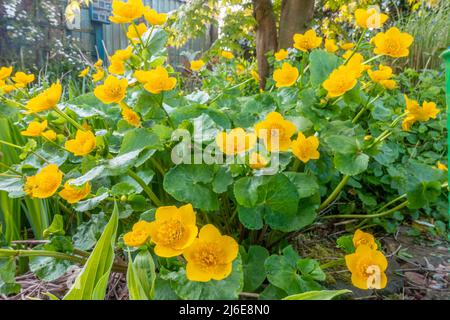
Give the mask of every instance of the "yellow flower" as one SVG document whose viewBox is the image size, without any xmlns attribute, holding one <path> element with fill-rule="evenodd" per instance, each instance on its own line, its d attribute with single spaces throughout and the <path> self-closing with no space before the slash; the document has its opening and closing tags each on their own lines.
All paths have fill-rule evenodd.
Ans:
<svg viewBox="0 0 450 320">
<path fill-rule="evenodd" d="M 136 127 L 140 127 L 141 125 L 141 121 L 139 115 L 127 106 L 121 106 L 122 110 L 121 113 L 124 120 L 131 125 L 135 126 Z"/>
<path fill-rule="evenodd" d="M 370 69 L 370 66 L 366 65 L 363 64 L 364 60 L 364 58 L 361 54 L 357 53 L 352 54 L 354 53 L 351 51 L 347 51 L 343 56 L 344 59 L 349 59 L 347 58 L 351 57 L 346 64 L 349 68 L 353 72 L 355 77 L 358 78 L 362 75 L 363 71 Z"/>
<path fill-rule="evenodd" d="M 118 103 L 124 99 L 128 85 L 128 81 L 125 79 L 119 79 L 115 77 L 110 75 L 106 79 L 103 85 L 96 87 L 94 91 L 94 95 L 105 104 Z"/>
<path fill-rule="evenodd" d="M 276 69 L 274 72 L 273 77 L 276 83 L 276 87 L 288 87 L 293 85 L 297 81 L 299 74 L 299 73 L 298 69 L 290 65 L 289 63 L 285 62 L 283 64 L 281 69 Z"/>
<path fill-rule="evenodd" d="M 105 72 L 101 69 L 97 69 L 97 72 L 94 74 L 92 76 L 93 81 L 96 82 L 100 81 L 104 78 L 105 74 Z"/>
<path fill-rule="evenodd" d="M 23 88 L 24 87 L 35 80 L 35 76 L 32 74 L 30 74 L 28 75 L 23 72 L 16 72 L 14 77 L 12 77 L 12 80 L 15 82 L 15 86 L 19 88 Z"/>
<path fill-rule="evenodd" d="M 400 30 L 395 27 L 393 27 L 384 32 L 380 32 L 376 36 L 370 40 L 375 46 L 374 53 L 378 55 L 386 55 L 397 58 L 401 57 L 405 57 L 409 55 L 409 47 L 412 43 L 414 39 L 410 34 L 400 32 Z"/>
<path fill-rule="evenodd" d="M 253 79 L 257 82 L 261 81 L 260 80 L 260 78 L 258 72 L 255 70 L 251 70 L 251 75 Z"/>
<path fill-rule="evenodd" d="M 89 154 L 96 146 L 96 140 L 95 136 L 91 131 L 87 131 L 77 130 L 76 134 L 75 139 L 70 139 L 65 142 L 65 147 L 68 151 L 73 153 L 76 156 L 83 156 Z"/>
<path fill-rule="evenodd" d="M 122 75 L 125 71 L 125 64 L 122 60 L 115 58 L 111 57 L 110 61 L 111 63 L 108 69 L 109 73 L 117 75 Z"/>
<path fill-rule="evenodd" d="M 286 59 L 288 56 L 288 51 L 284 49 L 280 49 L 279 51 L 274 54 L 276 60 L 279 61 Z"/>
<path fill-rule="evenodd" d="M 394 80 L 388 79 L 390 80 L 381 80 L 379 83 L 385 88 L 389 90 L 391 90 L 397 88 L 397 84 L 395 80 Z"/>
<path fill-rule="evenodd" d="M 448 171 L 448 170 L 447 166 L 443 164 L 439 161 L 438 160 L 437 164 L 436 164 L 438 169 L 441 170 Z"/>
<path fill-rule="evenodd" d="M 110 21 L 114 23 L 130 23 L 139 18 L 143 15 L 144 11 L 144 6 L 141 0 L 128 0 L 128 2 L 124 2 L 116 0 L 113 0 L 112 7 L 112 12 L 113 16 L 109 17 Z"/>
<path fill-rule="evenodd" d="M 203 226 L 199 233 L 199 237 L 195 239 L 191 246 L 184 251 L 183 255 L 187 262 L 186 269 L 186 276 L 191 281 L 207 282 L 212 279 L 217 280 L 222 280 L 229 276 L 232 270 L 232 263 L 238 254 L 238 243 L 231 237 L 222 235 L 216 227 L 210 224 Z"/>
<path fill-rule="evenodd" d="M 346 43 L 341 43 L 340 45 L 341 49 L 342 49 L 346 51 L 351 50 L 355 45 L 354 43 L 350 42 L 344 42 Z"/>
<path fill-rule="evenodd" d="M 222 152 L 228 155 L 232 155 L 241 153 L 253 148 L 256 143 L 257 139 L 255 133 L 246 133 L 244 129 L 240 128 L 233 128 L 229 133 L 225 132 L 220 132 L 216 138 L 216 142 Z"/>
<path fill-rule="evenodd" d="M 379 251 L 371 249 L 369 246 L 361 245 L 356 248 L 356 252 L 345 256 L 345 260 L 347 267 L 351 273 L 351 281 L 354 286 L 360 289 L 381 289 L 385 287 L 387 283 L 387 278 L 385 274 L 388 263 L 386 257 Z"/>
<path fill-rule="evenodd" d="M 166 69 L 160 66 L 159 65 L 156 69 L 148 71 L 143 71 L 139 70 L 134 73 L 134 75 L 138 80 L 139 82 L 144 83 L 144 89 L 154 94 L 158 94 L 164 91 L 169 91 L 173 89 L 176 85 L 177 81 L 175 77 L 170 77 Z"/>
<path fill-rule="evenodd" d="M 13 70 L 13 69 L 12 65 L 11 67 L 1 67 L 0 70 L 0 80 L 3 80 L 9 77 L 11 74 Z"/>
<path fill-rule="evenodd" d="M 52 141 L 56 140 L 56 133 L 52 130 L 48 130 L 44 132 L 41 135 L 45 138 L 51 141 Z"/>
<path fill-rule="evenodd" d="M 435 102 L 429 102 L 425 101 L 421 108 L 417 100 L 409 99 L 405 94 L 404 96 L 406 103 L 406 111 L 407 115 L 403 121 L 402 126 L 403 130 L 408 131 L 413 124 L 417 121 L 427 121 L 431 119 L 431 118 L 435 119 L 440 111 L 436 106 Z"/>
<path fill-rule="evenodd" d="M 268 159 L 267 159 L 259 153 L 255 152 L 252 152 L 250 155 L 249 164 L 252 169 L 260 169 L 266 167 L 269 162 Z"/>
<path fill-rule="evenodd" d="M 378 70 L 374 71 L 369 69 L 367 72 L 369 76 L 374 82 L 379 83 L 383 80 L 387 80 L 391 78 L 393 73 L 391 68 L 389 66 L 385 66 L 380 64 Z"/>
<path fill-rule="evenodd" d="M 302 34 L 295 34 L 293 37 L 294 43 L 293 47 L 304 52 L 311 50 L 315 48 L 319 47 L 322 42 L 322 38 L 317 36 L 315 31 L 313 30 L 309 30 Z"/>
<path fill-rule="evenodd" d="M 134 43 L 138 43 L 140 40 L 143 34 L 147 31 L 147 27 L 144 23 L 140 23 L 140 24 L 135 26 L 134 24 L 129 25 L 127 32 L 127 38 L 131 40 Z"/>
<path fill-rule="evenodd" d="M 87 67 L 81 71 L 78 76 L 82 78 L 86 77 L 88 74 L 90 70 L 90 67 Z"/>
<path fill-rule="evenodd" d="M 245 68 L 242 64 L 238 64 L 236 67 L 236 71 L 238 75 L 242 74 L 245 70 Z"/>
<path fill-rule="evenodd" d="M 156 210 L 155 219 L 149 226 L 149 232 L 151 237 L 151 241 L 156 244 L 154 251 L 156 255 L 166 258 L 177 256 L 182 254 L 194 241 L 197 235 L 198 231 L 196 224 L 196 216 L 191 203 L 178 208 L 174 206 L 168 206 L 160 207 Z"/>
<path fill-rule="evenodd" d="M 150 223 L 142 220 L 134 224 L 131 232 L 126 233 L 123 238 L 126 245 L 132 247 L 138 247 L 143 245 L 149 240 L 150 236 Z"/>
<path fill-rule="evenodd" d="M 362 245 L 366 245 L 367 246 L 371 249 L 373 250 L 377 250 L 378 246 L 373 235 L 369 233 L 364 232 L 359 229 L 355 231 L 352 241 L 355 248 L 357 248 Z"/>
<path fill-rule="evenodd" d="M 299 132 L 296 140 L 292 141 L 291 148 L 294 155 L 300 160 L 306 164 L 309 160 L 315 159 L 319 159 L 320 153 L 318 152 L 319 140 L 316 136 L 309 136 L 307 139 L 302 132 Z"/>
<path fill-rule="evenodd" d="M 102 67 L 103 65 L 103 61 L 102 59 L 98 59 L 94 65 L 95 68 L 98 69 Z"/>
<path fill-rule="evenodd" d="M 233 53 L 229 51 L 224 50 L 221 52 L 221 56 L 227 59 L 232 59 L 234 58 L 234 54 Z"/>
<path fill-rule="evenodd" d="M 287 151 L 291 144 L 291 138 L 297 130 L 296 126 L 292 122 L 285 120 L 281 114 L 277 112 L 271 112 L 266 116 L 265 120 L 260 122 L 255 125 L 255 132 L 257 136 L 263 140 L 268 151 Z"/>
<path fill-rule="evenodd" d="M 190 66 L 191 70 L 196 71 L 200 70 L 205 64 L 203 60 L 199 59 L 200 60 L 194 60 L 190 62 Z"/>
<path fill-rule="evenodd" d="M 24 190 L 28 196 L 35 198 L 39 198 L 41 199 L 51 197 L 57 190 L 61 183 L 63 174 L 58 168 L 57 164 L 50 164 L 40 170 L 37 174 L 33 176 L 27 177 Z"/>
<path fill-rule="evenodd" d="M 356 85 L 357 81 L 354 69 L 347 65 L 342 65 L 336 69 L 329 75 L 328 79 L 324 81 L 322 85 L 328 92 L 328 97 L 337 97 L 342 95 L 346 92 L 350 90 Z"/>
<path fill-rule="evenodd" d="M 54 108 L 58 103 L 62 93 L 62 87 L 59 81 L 56 83 L 51 85 L 51 87 L 45 90 L 41 93 L 35 97 L 29 100 L 25 107 L 31 112 L 38 112 Z"/>
<path fill-rule="evenodd" d="M 127 60 L 131 57 L 132 53 L 132 48 L 133 47 L 129 46 L 125 49 L 119 50 L 117 50 L 111 58 L 112 59 L 120 60 L 122 61 Z"/>
<path fill-rule="evenodd" d="M 148 7 L 145 8 L 144 15 L 145 19 L 151 24 L 154 25 L 163 25 L 167 20 L 167 14 L 165 13 L 159 13 L 155 10 Z"/>
<path fill-rule="evenodd" d="M 376 29 L 381 28 L 388 18 L 387 14 L 379 13 L 376 8 L 369 8 L 367 9 L 357 9 L 355 12 L 355 19 L 356 25 L 362 28 L 367 29 Z"/>
<path fill-rule="evenodd" d="M 0 80 L 0 87 L 1 91 L 2 91 L 7 94 L 15 90 L 16 88 L 16 86 L 4 83 L 6 82 L 2 80 Z"/>
<path fill-rule="evenodd" d="M 20 132 L 24 136 L 38 137 L 43 133 L 47 126 L 47 120 L 43 120 L 45 121 L 41 122 L 42 123 L 35 121 L 30 122 L 26 130 Z"/>
<path fill-rule="evenodd" d="M 339 48 L 336 44 L 335 40 L 333 39 L 325 39 L 325 43 L 324 46 L 327 52 L 333 53 L 337 51 Z"/>
<path fill-rule="evenodd" d="M 86 183 L 81 186 L 74 186 L 70 185 L 70 181 L 74 180 L 73 179 L 69 179 L 69 180 L 65 182 L 64 187 L 59 193 L 59 195 L 69 203 L 71 204 L 76 203 L 85 198 L 90 193 L 91 189 L 89 182 Z"/>
</svg>

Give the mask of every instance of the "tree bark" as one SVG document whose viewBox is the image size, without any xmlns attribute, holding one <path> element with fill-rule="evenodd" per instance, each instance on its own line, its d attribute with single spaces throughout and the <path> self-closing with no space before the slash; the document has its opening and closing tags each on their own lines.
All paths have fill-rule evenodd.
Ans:
<svg viewBox="0 0 450 320">
<path fill-rule="evenodd" d="M 269 51 L 277 49 L 277 29 L 271 0 L 253 0 L 253 13 L 257 23 L 256 32 L 256 51 L 258 68 L 258 72 L 260 79 L 260 88 L 264 89 L 267 78 L 269 74 L 269 64 L 266 55 Z"/>
<path fill-rule="evenodd" d="M 294 34 L 299 33 L 304 33 L 307 29 L 309 23 L 312 19 L 314 14 L 314 0 L 283 0 L 282 4 L 280 21 L 279 40 L 279 48 L 288 48 L 292 47 L 293 43 L 293 38 Z"/>
</svg>

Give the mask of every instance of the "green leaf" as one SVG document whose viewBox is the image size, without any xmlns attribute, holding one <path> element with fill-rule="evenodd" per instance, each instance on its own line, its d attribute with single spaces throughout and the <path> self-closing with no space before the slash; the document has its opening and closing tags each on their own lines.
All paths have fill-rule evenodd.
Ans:
<svg viewBox="0 0 450 320">
<path fill-rule="evenodd" d="M 171 272 L 162 276 L 163 279 L 170 280 L 171 286 L 179 297 L 184 300 L 229 300 L 238 299 L 239 293 L 242 291 L 244 280 L 241 258 L 239 256 L 234 261 L 232 265 L 232 272 L 228 277 L 220 281 L 214 280 L 203 282 L 189 281 L 185 274 L 185 269 L 183 268 L 176 272 Z"/>
<path fill-rule="evenodd" d="M 58 214 L 55 214 L 52 221 L 51 225 L 48 228 L 44 230 L 43 235 L 44 238 L 47 238 L 52 235 L 63 235 L 65 234 L 63 216 Z"/>
<path fill-rule="evenodd" d="M 319 191 L 319 186 L 315 177 L 305 173 L 291 172 L 284 172 L 283 174 L 287 176 L 292 183 L 297 187 L 297 191 L 300 199 L 309 197 L 313 195 Z"/>
<path fill-rule="evenodd" d="M 427 205 L 436 201 L 441 193 L 441 183 L 437 181 L 433 181 L 429 182 L 423 182 L 416 185 L 416 187 L 407 192 L 407 198 L 409 202 L 408 207 L 411 209 L 416 209 L 421 208 Z"/>
<path fill-rule="evenodd" d="M 15 279 L 16 273 L 16 265 L 14 257 L 10 257 L 6 258 L 0 258 L 0 294 L 9 295 L 20 293 L 21 287 L 18 283 L 17 284 Z"/>
<path fill-rule="evenodd" d="M 301 259 L 297 261 L 297 267 L 298 269 L 304 277 L 306 277 L 310 278 L 314 280 L 323 281 L 327 278 L 325 274 L 320 267 L 320 265 L 318 261 L 311 259 Z"/>
<path fill-rule="evenodd" d="M 23 190 L 23 179 L 20 177 L 14 177 L 0 176 L 0 191 L 4 191 L 8 192 L 8 196 L 11 198 L 17 198 L 25 196 L 25 192 Z"/>
<path fill-rule="evenodd" d="M 129 183 L 125 182 L 119 182 L 119 183 L 114 185 L 111 189 L 111 195 L 114 196 L 130 195 L 131 194 L 136 193 L 136 189 L 135 186 Z"/>
<path fill-rule="evenodd" d="M 248 252 L 243 255 L 241 254 L 243 261 L 244 282 L 244 286 L 243 290 L 247 292 L 253 292 L 260 287 L 266 278 L 264 266 L 264 261 L 269 257 L 269 253 L 267 249 L 263 247 L 255 245 L 249 246 Z"/>
<path fill-rule="evenodd" d="M 51 257 L 29 257 L 29 263 L 30 271 L 34 273 L 40 280 L 47 281 L 53 281 L 61 277 L 74 264 L 71 262 L 66 260 L 58 259 Z M 39 249 L 43 250 L 67 253 L 72 253 L 73 247 L 70 238 L 61 236 L 57 236 L 52 238 L 51 242 L 43 245 L 36 246 L 35 249 Z"/>
<path fill-rule="evenodd" d="M 340 236 L 336 241 L 337 247 L 342 249 L 346 252 L 344 253 L 350 254 L 355 252 L 355 248 L 353 242 L 353 235 L 343 235 L 345 236 Z"/>
<path fill-rule="evenodd" d="M 316 86 L 321 84 L 327 79 L 329 75 L 334 69 L 338 67 L 339 63 L 339 59 L 335 54 L 329 53 L 323 50 L 314 50 L 309 54 L 310 66 L 310 74 L 311 72 L 310 80 L 312 84 Z"/>
<path fill-rule="evenodd" d="M 240 221 L 247 229 L 254 230 L 261 230 L 264 224 L 263 218 L 265 208 L 262 206 L 255 207 L 251 208 L 248 208 L 238 205 L 237 209 L 238 211 L 238 216 Z"/>
<path fill-rule="evenodd" d="M 85 212 L 90 210 L 96 207 L 103 201 L 108 198 L 109 195 L 106 189 L 103 188 L 98 191 L 99 195 L 96 196 L 82 201 L 77 202 L 73 207 L 76 211 L 81 212 Z"/>
<path fill-rule="evenodd" d="M 166 192 L 167 192 L 177 200 L 181 202 L 190 203 L 196 208 L 208 211 L 213 211 L 219 209 L 219 203 L 217 194 L 213 190 L 212 184 L 214 177 L 214 170 L 212 166 L 202 165 L 189 165 L 184 164 L 173 167 L 165 174 L 163 185 Z"/>
<path fill-rule="evenodd" d="M 357 175 L 363 172 L 367 169 L 369 161 L 369 156 L 363 153 L 355 154 L 347 154 L 337 153 L 334 158 L 334 163 L 337 169 L 343 174 L 352 176 Z"/>
<path fill-rule="evenodd" d="M 262 177 L 243 177 L 235 182 L 234 187 L 234 194 L 237 201 L 239 205 L 250 208 L 255 206 L 258 202 L 259 197 L 260 198 L 258 189 L 262 185 L 264 181 L 263 181 Z"/>
<path fill-rule="evenodd" d="M 221 166 L 216 173 L 212 182 L 213 190 L 216 193 L 220 194 L 225 192 L 228 190 L 228 186 L 232 184 L 233 182 L 233 178 L 232 176 L 229 168 L 224 166 Z"/>
<path fill-rule="evenodd" d="M 128 253 L 129 261 L 127 273 L 127 285 L 130 296 L 130 300 L 154 300 L 154 289 L 156 277 L 155 266 L 152 256 L 147 250 L 138 252 L 133 262 L 130 252 Z"/>
<path fill-rule="evenodd" d="M 116 202 L 111 217 L 102 234 L 82 270 L 76 279 L 73 285 L 69 290 L 64 297 L 64 300 L 103 300 L 106 293 L 107 284 L 114 259 L 114 251 L 119 214 Z"/>
<path fill-rule="evenodd" d="M 77 230 L 73 237 L 73 242 L 75 247 L 82 250 L 90 250 L 94 246 L 98 239 L 101 235 L 108 221 L 103 212 L 97 214 L 93 214 L 90 219 L 86 222 L 82 223 L 78 226 Z"/>
<path fill-rule="evenodd" d="M 310 291 L 298 294 L 291 295 L 287 297 L 283 298 L 283 300 L 330 300 L 336 297 L 337 296 L 349 293 L 352 293 L 352 291 L 345 289 L 341 289 L 343 290 L 328 290 L 314 291 Z"/>
<path fill-rule="evenodd" d="M 128 131 L 127 132 L 124 137 L 120 148 L 119 155 L 122 155 L 134 151 L 138 150 L 151 149 L 157 149 L 161 147 L 160 144 L 159 137 L 148 129 L 144 128 L 136 128 Z"/>
</svg>

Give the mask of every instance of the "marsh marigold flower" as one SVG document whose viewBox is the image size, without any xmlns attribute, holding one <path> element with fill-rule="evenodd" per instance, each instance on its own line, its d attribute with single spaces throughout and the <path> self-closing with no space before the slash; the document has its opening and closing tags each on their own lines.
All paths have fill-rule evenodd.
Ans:
<svg viewBox="0 0 450 320">
<path fill-rule="evenodd" d="M 83 156 L 89 154 L 96 146 L 96 139 L 94 134 L 90 131 L 77 130 L 76 134 L 75 139 L 70 139 L 65 142 L 65 147 L 68 151 L 73 153 L 76 156 Z"/>
<path fill-rule="evenodd" d="M 102 68 L 103 64 L 103 60 L 101 59 L 99 59 L 95 62 L 94 67 L 97 69 Z"/>
<path fill-rule="evenodd" d="M 256 143 L 257 139 L 255 133 L 246 133 L 244 129 L 240 128 L 235 128 L 228 132 L 222 132 L 218 134 L 216 138 L 216 142 L 222 152 L 228 155 L 232 155 L 241 153 L 253 148 Z"/>
<path fill-rule="evenodd" d="M 81 71 L 78 76 L 82 78 L 86 77 L 88 74 L 90 70 L 90 67 L 87 67 Z"/>
<path fill-rule="evenodd" d="M 4 80 L 0 80 L 0 90 L 5 93 L 7 94 L 15 90 L 17 88 L 13 85 L 7 84 L 6 83 Z"/>
<path fill-rule="evenodd" d="M 147 26 L 143 23 L 138 24 L 140 25 L 132 25 L 134 24 L 129 25 L 127 32 L 127 38 L 133 42 L 134 43 L 139 43 L 140 40 L 143 35 L 147 30 Z"/>
<path fill-rule="evenodd" d="M 352 241 L 355 248 L 357 248 L 362 245 L 365 245 L 374 250 L 377 250 L 378 246 L 373 235 L 369 233 L 364 232 L 359 229 L 355 231 Z"/>
<path fill-rule="evenodd" d="M 311 160 L 314 159 L 314 160 L 319 159 L 320 155 L 317 149 L 319 145 L 319 139 L 315 136 L 310 136 L 306 138 L 302 132 L 299 132 L 296 140 L 292 141 L 291 148 L 294 155 L 300 160 L 304 163 L 306 163 Z"/>
<path fill-rule="evenodd" d="M 130 58 L 132 54 L 132 50 L 133 50 L 131 46 L 129 46 L 125 49 L 121 49 L 117 50 L 111 58 L 123 61 L 128 59 Z"/>
<path fill-rule="evenodd" d="M 276 60 L 279 61 L 286 59 L 288 56 L 288 51 L 284 49 L 280 49 L 279 51 L 274 54 Z"/>
<path fill-rule="evenodd" d="M 109 17 L 110 21 L 114 23 L 130 23 L 139 18 L 143 15 L 144 11 L 144 5 L 142 0 L 129 0 L 126 2 L 115 0 L 113 0 L 112 7 L 112 12 L 113 16 Z"/>
<path fill-rule="evenodd" d="M 197 236 L 198 230 L 196 223 L 196 216 L 191 203 L 178 208 L 174 206 L 165 206 L 157 208 L 155 215 L 155 220 L 149 224 L 149 232 L 151 237 L 151 241 L 156 244 L 154 251 L 156 255 L 167 258 L 181 255 L 194 241 Z"/>
<path fill-rule="evenodd" d="M 138 247 L 143 245 L 149 240 L 150 236 L 150 223 L 143 220 L 141 220 L 134 224 L 132 230 L 124 235 L 123 240 L 124 238 L 124 242 L 127 246 L 134 247 Z"/>
<path fill-rule="evenodd" d="M 144 83 L 144 88 L 151 93 L 155 94 L 159 94 L 163 91 L 169 91 L 173 89 L 176 85 L 177 81 L 175 77 L 170 77 L 167 71 L 164 67 L 158 66 L 156 69 L 148 71 L 142 71 L 140 70 L 136 71 L 134 75 L 139 82 Z"/>
<path fill-rule="evenodd" d="M 111 75 L 106 78 L 106 79 L 103 85 L 96 87 L 94 91 L 94 95 L 105 104 L 118 103 L 122 101 L 125 97 L 127 88 L 128 87 L 128 83 L 127 79 L 119 79 Z"/>
<path fill-rule="evenodd" d="M 298 69 L 290 65 L 290 64 L 286 62 L 282 65 L 281 69 L 276 69 L 274 72 L 273 77 L 276 83 L 276 87 L 287 87 L 291 86 L 297 81 L 299 74 L 299 73 Z"/>
<path fill-rule="evenodd" d="M 59 195 L 69 203 L 71 204 L 76 203 L 85 198 L 88 196 L 91 190 L 91 187 L 89 182 L 86 183 L 81 186 L 74 186 L 70 185 L 70 182 L 74 179 L 69 179 L 69 180 L 65 182 L 63 189 L 59 193 Z"/>
<path fill-rule="evenodd" d="M 369 8 L 367 9 L 357 9 L 355 12 L 355 19 L 356 25 L 362 28 L 367 29 L 376 29 L 381 28 L 388 18 L 386 14 L 381 13 L 375 8 Z"/>
<path fill-rule="evenodd" d="M 124 120 L 131 125 L 135 126 L 136 127 L 140 127 L 141 125 L 141 120 L 138 114 L 130 108 L 126 106 L 121 106 L 122 110 L 121 113 Z"/>
<path fill-rule="evenodd" d="M 315 31 L 313 30 L 309 30 L 302 34 L 296 34 L 293 36 L 294 44 L 293 43 L 294 48 L 295 48 L 304 52 L 311 50 L 320 46 L 322 42 L 322 38 L 317 36 Z"/>
<path fill-rule="evenodd" d="M 165 13 L 159 13 L 155 10 L 148 7 L 147 6 L 144 12 L 144 16 L 147 21 L 148 22 L 153 25 L 163 25 L 167 20 L 167 14 Z"/>
<path fill-rule="evenodd" d="M 58 168 L 57 164 L 50 164 L 40 170 L 36 175 L 28 177 L 26 179 L 24 190 L 29 197 L 44 199 L 52 196 L 56 192 L 59 187 L 61 183 L 63 174 Z"/>
<path fill-rule="evenodd" d="M 257 70 L 251 70 L 251 75 L 253 79 L 257 82 L 261 81 L 260 80 L 260 78 Z"/>
<path fill-rule="evenodd" d="M 385 272 L 387 268 L 388 264 L 386 257 L 379 251 L 371 249 L 368 245 L 361 245 L 356 248 L 355 253 L 344 256 L 347 267 L 351 273 L 351 280 L 353 285 L 358 288 L 366 290 L 369 289 L 381 289 L 387 286 L 387 278 Z"/>
<path fill-rule="evenodd" d="M 334 70 L 329 76 L 322 84 L 324 88 L 328 91 L 328 97 L 337 97 L 342 95 L 346 92 L 350 90 L 356 85 L 357 81 L 355 73 L 356 73 L 354 69 L 347 65 L 342 65 Z"/>
<path fill-rule="evenodd" d="M 9 77 L 11 74 L 13 70 L 13 69 L 12 65 L 11 67 L 1 67 L 0 70 L 0 80 L 3 80 Z"/>
<path fill-rule="evenodd" d="M 258 137 L 263 140 L 268 151 L 287 151 L 291 144 L 291 138 L 297 130 L 296 126 L 292 122 L 285 120 L 281 114 L 277 112 L 271 112 L 266 116 L 265 120 L 260 122 L 255 125 L 255 132 Z"/>
<path fill-rule="evenodd" d="M 340 44 L 341 49 L 343 49 L 345 51 L 352 50 L 350 49 L 354 48 L 355 44 L 351 42 L 345 42 Z"/>
<path fill-rule="evenodd" d="M 408 49 L 413 42 L 413 38 L 410 34 L 401 32 L 396 27 L 392 27 L 385 32 L 381 32 L 376 35 L 370 40 L 375 46 L 374 53 L 378 55 L 387 55 L 396 58 L 409 56 L 409 49 Z"/>
<path fill-rule="evenodd" d="M 369 69 L 371 67 L 370 66 L 363 64 L 364 60 L 364 57 L 359 53 L 354 53 L 351 51 L 347 51 L 343 56 L 344 60 L 349 58 L 346 65 L 352 72 L 356 78 L 358 78 L 362 75 L 364 71 Z"/>
<path fill-rule="evenodd" d="M 431 119 L 431 118 L 435 119 L 440 111 L 436 106 L 435 102 L 429 102 L 425 101 L 421 107 L 417 101 L 409 98 L 405 95 L 404 96 L 406 104 L 406 112 L 407 114 L 405 118 L 402 123 L 403 130 L 408 131 L 413 124 L 418 121 L 427 121 Z"/>
<path fill-rule="evenodd" d="M 13 78 L 11 79 L 15 82 L 15 86 L 19 88 L 23 88 L 24 87 L 35 80 L 35 78 L 34 74 L 27 74 L 23 72 L 16 72 Z"/>
<path fill-rule="evenodd" d="M 441 170 L 448 171 L 448 170 L 447 166 L 443 164 L 439 161 L 438 161 L 436 165 L 439 170 Z"/>
<path fill-rule="evenodd" d="M 229 51 L 224 50 L 221 52 L 221 56 L 227 59 L 232 59 L 234 58 L 234 54 L 233 53 Z"/>
<path fill-rule="evenodd" d="M 59 81 L 56 83 L 51 85 L 51 87 L 45 90 L 39 94 L 35 97 L 29 100 L 25 107 L 27 108 L 29 112 L 38 112 L 43 111 L 54 108 L 58 103 L 62 93 L 62 87 Z"/>
<path fill-rule="evenodd" d="M 44 131 L 41 135 L 46 139 L 52 141 L 56 140 L 57 135 L 56 134 L 53 130 L 46 130 L 48 131 Z"/>
<path fill-rule="evenodd" d="M 336 43 L 334 39 L 325 39 L 324 48 L 325 46 L 326 51 L 332 53 L 336 52 L 339 48 L 336 44 Z"/>
<path fill-rule="evenodd" d="M 269 162 L 270 161 L 259 153 L 255 152 L 252 152 L 250 155 L 249 162 L 249 166 L 253 169 L 257 169 L 255 170 L 261 169 L 267 166 Z"/>
<path fill-rule="evenodd" d="M 217 280 L 221 280 L 227 278 L 230 274 L 232 270 L 232 263 L 236 258 L 238 254 L 238 243 L 231 237 L 222 235 L 216 227 L 210 224 L 203 226 L 199 233 L 199 237 L 195 239 L 191 246 L 185 249 L 183 255 L 187 262 L 186 269 L 186 275 L 189 280 L 193 281 L 206 282 L 212 279 Z"/>
<path fill-rule="evenodd" d="M 41 136 L 41 135 L 45 130 L 47 127 L 47 120 L 45 120 L 41 122 L 34 121 L 30 122 L 26 130 L 20 132 L 24 136 L 26 136 L 36 137 Z"/>
<path fill-rule="evenodd" d="M 112 58 L 110 59 L 111 63 L 110 66 L 108 68 L 109 73 L 117 75 L 122 75 L 125 71 L 125 64 L 122 60 L 118 59 L 114 59 Z"/>
<path fill-rule="evenodd" d="M 104 78 L 105 74 L 105 72 L 101 69 L 97 69 L 97 72 L 96 73 L 92 75 L 92 79 L 94 82 L 98 82 L 102 80 Z"/>
<path fill-rule="evenodd" d="M 378 70 L 370 70 L 370 69 L 367 71 L 369 76 L 373 82 L 378 83 L 387 89 L 393 89 L 397 86 L 395 81 L 390 79 L 392 77 L 393 73 L 391 68 L 380 64 Z"/>
<path fill-rule="evenodd" d="M 200 60 L 194 60 L 190 62 L 190 67 L 192 71 L 197 71 L 201 69 L 205 64 L 203 60 L 199 59 Z"/>
</svg>

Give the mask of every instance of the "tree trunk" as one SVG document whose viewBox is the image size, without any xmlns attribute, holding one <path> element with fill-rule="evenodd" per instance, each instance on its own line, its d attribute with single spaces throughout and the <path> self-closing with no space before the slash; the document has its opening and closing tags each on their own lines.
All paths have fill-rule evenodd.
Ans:
<svg viewBox="0 0 450 320">
<path fill-rule="evenodd" d="M 253 12 L 257 23 L 256 32 L 256 50 L 258 69 L 260 80 L 260 88 L 264 89 L 267 78 L 269 74 L 269 64 L 267 60 L 266 53 L 272 50 L 277 50 L 277 32 L 275 18 L 272 5 L 271 0 L 253 0 Z"/>
<path fill-rule="evenodd" d="M 283 0 L 282 3 L 280 23 L 279 40 L 279 48 L 288 48 L 292 47 L 293 43 L 293 38 L 294 34 L 299 33 L 304 33 L 307 29 L 309 22 L 312 20 L 314 12 L 314 0 Z"/>
</svg>

